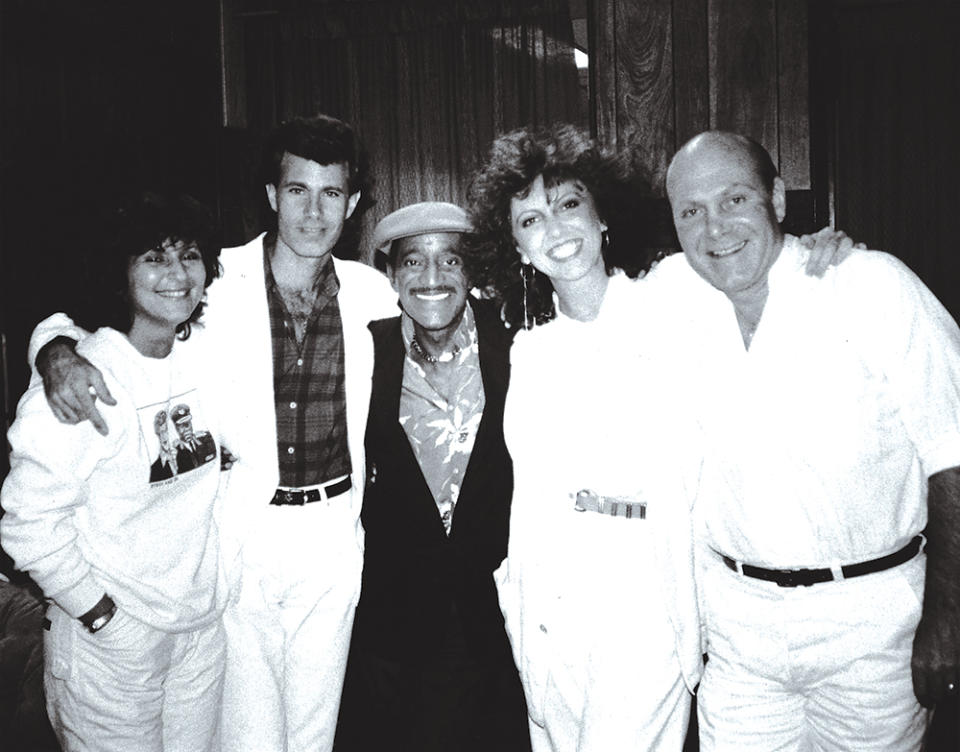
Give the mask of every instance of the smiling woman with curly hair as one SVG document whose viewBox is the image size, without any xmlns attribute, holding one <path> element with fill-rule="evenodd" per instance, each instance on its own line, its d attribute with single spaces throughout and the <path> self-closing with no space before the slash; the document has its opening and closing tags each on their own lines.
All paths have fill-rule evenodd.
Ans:
<svg viewBox="0 0 960 752">
<path fill-rule="evenodd" d="M 537 178 L 542 177 L 545 188 L 552 189 L 568 180 L 578 182 L 592 198 L 600 217 L 614 217 L 622 208 L 628 183 L 618 157 L 602 149 L 582 131 L 571 125 L 563 124 L 553 128 L 534 131 L 522 129 L 505 134 L 494 141 L 487 161 L 475 174 L 469 189 L 469 202 L 475 229 L 467 259 L 478 287 L 502 302 L 505 321 L 511 326 L 530 326 L 552 320 L 557 315 L 553 299 L 554 287 L 548 275 L 536 273 L 536 267 L 521 263 L 510 215 L 512 201 L 516 196 L 525 197 L 531 190 Z M 610 244 L 609 233 L 601 238 L 604 265 L 609 273 L 619 265 Z"/>
<path fill-rule="evenodd" d="M 689 548 L 689 503 L 681 452 L 672 452 L 671 422 L 663 407 L 671 403 L 670 393 L 660 388 L 657 373 L 639 367 L 654 316 L 643 282 L 624 272 L 626 254 L 617 253 L 612 236 L 627 223 L 621 215 L 631 196 L 631 183 L 620 161 L 575 127 L 562 125 L 550 129 L 513 131 L 497 139 L 470 187 L 470 203 L 476 235 L 467 258 L 479 287 L 500 301 L 505 324 L 519 328 L 511 354 L 511 379 L 504 416 L 504 433 L 514 464 L 515 479 L 507 557 L 495 575 L 501 606 L 526 695 L 533 752 L 579 749 L 681 749 L 700 663 L 699 632 Z M 645 405 L 642 394 L 663 395 L 663 404 Z"/>
</svg>

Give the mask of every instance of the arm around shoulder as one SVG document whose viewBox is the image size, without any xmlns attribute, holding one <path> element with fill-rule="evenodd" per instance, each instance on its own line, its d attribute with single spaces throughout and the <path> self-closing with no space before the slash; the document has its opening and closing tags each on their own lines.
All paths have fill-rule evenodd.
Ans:
<svg viewBox="0 0 960 752">
<path fill-rule="evenodd" d="M 51 411 L 61 422 L 72 424 L 89 420 L 100 433 L 106 433 L 107 426 L 95 404 L 97 397 L 110 406 L 116 403 L 103 380 L 101 372 L 86 359 L 76 353 L 76 343 L 86 337 L 89 333 L 76 325 L 65 314 L 57 313 L 41 322 L 34 331 L 31 340 L 29 351 L 33 373 L 31 381 L 42 379 L 45 393 Z"/>
<path fill-rule="evenodd" d="M 31 368 L 35 368 L 37 357 L 41 349 L 57 337 L 64 337 L 78 343 L 90 333 L 75 324 L 67 314 L 61 312 L 57 312 L 43 320 L 36 326 L 32 332 L 28 348 L 28 361 Z"/>
</svg>

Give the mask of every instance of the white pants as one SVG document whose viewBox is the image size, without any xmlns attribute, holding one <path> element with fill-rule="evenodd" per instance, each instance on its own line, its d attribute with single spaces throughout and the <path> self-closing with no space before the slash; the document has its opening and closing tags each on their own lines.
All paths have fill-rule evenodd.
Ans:
<svg viewBox="0 0 960 752">
<path fill-rule="evenodd" d="M 176 634 L 161 632 L 120 611 L 95 635 L 54 604 L 47 610 L 51 626 L 45 637 L 45 688 L 49 718 L 64 752 L 202 752 L 215 749 L 224 667 L 224 632 L 220 620 L 197 631 Z"/>
<path fill-rule="evenodd" d="M 806 587 L 786 588 L 733 573 L 715 556 L 705 563 L 701 588 L 705 604 L 708 661 L 698 695 L 701 751 L 747 752 L 870 751 L 908 752 L 920 748 L 928 717 L 914 696 L 910 667 L 914 634 L 920 617 L 925 573 L 925 555 L 921 554 L 903 565 L 879 573 Z"/>
<path fill-rule="evenodd" d="M 359 596 L 362 556 L 357 536 L 356 512 L 351 510 L 349 493 L 331 499 L 298 506 L 265 506 L 242 553 L 242 570 L 239 597 L 228 604 L 224 617 L 227 635 L 227 666 L 223 708 L 223 752 L 324 752 L 332 749 L 355 608 Z"/>
<path fill-rule="evenodd" d="M 571 511 L 577 535 L 564 538 L 576 552 L 564 562 L 552 558 L 548 567 L 524 567 L 515 593 L 502 593 L 512 639 L 523 635 L 518 661 L 528 703 L 529 725 L 533 752 L 630 752 L 634 750 L 678 752 L 683 748 L 692 698 L 684 683 L 676 650 L 677 635 L 669 617 L 652 538 L 656 533 L 639 521 Z M 556 555 L 558 549 L 548 542 L 550 554 Z M 535 559 L 538 552 L 530 550 L 528 555 Z"/>
<path fill-rule="evenodd" d="M 544 709 L 544 727 L 529 721 L 532 752 L 612 752 L 619 750 L 678 752 L 682 750 L 688 726 L 692 698 L 676 668 L 676 658 L 671 656 L 671 667 L 648 667 L 649 672 L 635 673 L 628 666 L 622 666 L 619 679 L 611 682 L 609 671 L 606 679 L 592 675 L 585 682 L 586 686 L 578 686 L 560 671 L 552 671 L 547 688 L 547 702 Z M 620 687 L 619 693 L 592 693 L 593 687 Z"/>
</svg>

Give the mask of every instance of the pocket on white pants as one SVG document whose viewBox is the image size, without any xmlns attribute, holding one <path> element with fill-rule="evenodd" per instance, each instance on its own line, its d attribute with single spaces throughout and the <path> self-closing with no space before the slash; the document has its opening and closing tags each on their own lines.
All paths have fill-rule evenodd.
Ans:
<svg viewBox="0 0 960 752">
<path fill-rule="evenodd" d="M 58 679 L 70 679 L 74 669 L 74 663 L 72 659 L 76 631 L 73 618 L 52 602 L 47 609 L 47 618 L 50 623 L 49 629 L 46 633 L 44 642 L 45 662 L 51 675 Z"/>
<path fill-rule="evenodd" d="M 95 633 L 91 633 L 82 627 L 75 633 L 74 661 L 95 673 L 105 670 L 114 677 L 126 677 L 126 680 L 137 681 L 129 677 L 151 676 L 168 666 L 173 637 L 142 622 L 120 608 L 109 623 Z"/>
</svg>

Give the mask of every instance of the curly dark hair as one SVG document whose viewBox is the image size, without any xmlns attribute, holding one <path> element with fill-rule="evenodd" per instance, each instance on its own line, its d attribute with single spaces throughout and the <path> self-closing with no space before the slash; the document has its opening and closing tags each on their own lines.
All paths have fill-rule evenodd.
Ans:
<svg viewBox="0 0 960 752">
<path fill-rule="evenodd" d="M 542 175 L 548 188 L 570 179 L 581 182 L 593 198 L 598 214 L 611 230 L 616 223 L 611 221 L 620 210 L 622 196 L 631 190 L 630 181 L 635 179 L 628 174 L 622 158 L 603 149 L 582 130 L 569 124 L 558 124 L 549 128 L 514 130 L 495 139 L 486 162 L 473 176 L 468 192 L 469 209 L 476 232 L 467 238 L 465 261 L 470 277 L 484 294 L 501 302 L 501 316 L 507 325 L 528 327 L 552 320 L 556 315 L 553 299 L 553 286 L 547 277 L 521 264 L 511 226 L 511 198 L 525 197 L 535 179 Z M 621 267 L 634 277 L 639 271 L 621 262 L 614 249 L 613 232 L 608 232 L 608 242 L 604 242 L 603 255 L 608 274 Z"/>
<path fill-rule="evenodd" d="M 125 333 L 129 331 L 132 324 L 132 312 L 129 291 L 128 269 L 130 260 L 164 244 L 181 242 L 195 245 L 200 252 L 206 273 L 205 288 L 221 274 L 218 258 L 221 249 L 219 229 L 209 209 L 190 195 L 143 191 L 110 212 L 104 221 L 98 246 L 85 260 L 86 302 L 77 313 L 77 321 L 90 331 L 105 325 Z M 188 339 L 192 325 L 199 322 L 205 305 L 202 299 L 188 320 L 180 324 L 176 329 L 179 339 Z"/>
<path fill-rule="evenodd" d="M 343 231 L 333 250 L 337 258 L 356 259 L 359 255 L 359 244 L 362 216 L 375 202 L 373 194 L 368 155 L 359 137 L 351 125 L 337 118 L 323 114 L 307 117 L 295 117 L 284 122 L 268 135 L 264 144 L 260 173 L 263 184 L 279 185 L 283 155 L 287 153 L 324 165 L 344 163 L 347 167 L 348 188 L 350 195 L 360 192 L 360 198 L 354 211 L 344 224 Z"/>
</svg>

